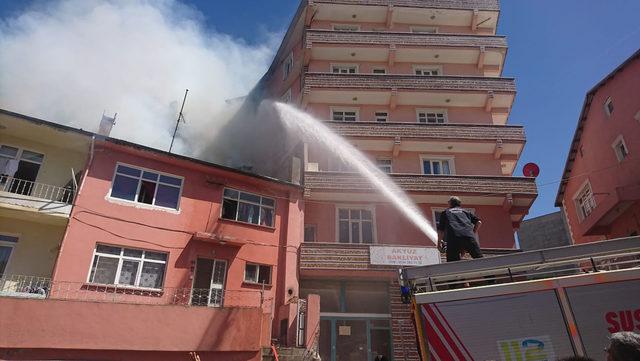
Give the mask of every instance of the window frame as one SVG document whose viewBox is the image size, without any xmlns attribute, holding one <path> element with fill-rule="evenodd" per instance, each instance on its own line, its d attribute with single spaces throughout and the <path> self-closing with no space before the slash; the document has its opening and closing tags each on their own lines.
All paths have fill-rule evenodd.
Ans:
<svg viewBox="0 0 640 361">
<path fill-rule="evenodd" d="M 355 63 L 331 63 L 329 69 L 331 74 L 357 74 L 360 72 L 359 69 L 359 64 Z M 353 73 L 348 72 L 344 73 L 340 71 L 336 72 L 334 72 L 334 68 L 339 68 L 337 69 L 343 68 L 347 68 L 347 70 L 350 68 L 354 68 L 355 72 Z"/>
<path fill-rule="evenodd" d="M 273 265 L 262 264 L 253 262 L 246 261 L 243 276 L 243 283 L 255 285 L 263 285 L 259 282 L 260 276 L 260 270 L 265 267 L 269 269 L 269 283 L 263 284 L 266 286 L 271 286 L 273 281 L 272 279 L 273 273 Z M 247 280 L 247 266 L 257 266 L 256 281 Z"/>
<path fill-rule="evenodd" d="M 376 219 L 375 206 L 371 205 L 353 204 L 335 204 L 335 225 L 336 229 L 335 234 L 335 243 L 341 244 L 340 239 L 340 222 L 339 209 L 347 209 L 349 212 L 349 224 L 351 225 L 350 210 L 366 210 L 371 212 L 372 234 L 372 243 L 357 242 L 353 242 L 352 237 L 351 230 L 351 226 L 349 228 L 349 242 L 344 244 L 374 245 L 378 243 L 377 240 L 377 230 Z M 362 222 L 358 222 L 360 223 L 360 242 L 362 239 Z"/>
<path fill-rule="evenodd" d="M 579 222 L 583 222 L 597 207 L 597 203 L 589 179 L 585 180 L 572 197 L 573 203 L 575 207 Z M 587 213 L 580 202 L 580 200 L 583 196 L 583 194 L 588 190 L 590 194 L 590 202 L 593 203 L 589 205 L 590 210 Z"/>
<path fill-rule="evenodd" d="M 605 114 L 609 118 L 611 117 L 613 112 L 615 109 L 613 102 L 611 97 L 608 97 L 605 101 L 603 105 Z M 612 109 L 608 109 L 610 105 Z"/>
<path fill-rule="evenodd" d="M 169 173 L 163 172 L 148 168 L 121 162 L 116 162 L 114 169 L 110 187 L 107 196 L 109 199 L 115 202 L 123 202 L 137 206 L 153 208 L 179 212 L 181 204 L 182 193 L 184 189 L 185 181 L 184 177 Z M 156 188 L 154 192 L 153 201 L 155 203 L 159 183 L 160 184 L 176 187 L 176 185 L 160 182 L 160 176 L 162 175 L 174 178 L 180 179 L 181 181 L 176 208 L 173 208 L 140 202 L 138 201 L 141 185 L 143 179 L 142 176 L 145 171 L 158 174 L 158 179 L 156 182 Z M 140 170 L 141 174 L 138 178 L 138 183 L 134 200 L 130 200 L 114 197 L 112 195 L 115 179 L 118 174 L 118 167 L 119 165 Z M 133 176 L 121 174 L 120 175 L 130 178 L 136 178 Z"/>
<path fill-rule="evenodd" d="M 275 229 L 276 225 L 276 221 L 277 199 L 273 197 L 266 196 L 261 194 L 248 191 L 246 191 L 231 187 L 224 186 L 222 192 L 222 200 L 220 206 L 220 219 L 255 226 L 264 227 L 272 229 Z M 259 212 L 258 219 L 258 223 L 253 223 L 241 220 L 238 220 L 238 217 L 240 209 L 239 205 L 241 202 L 244 203 L 256 206 L 260 209 L 264 207 L 267 208 L 271 208 L 273 212 L 272 223 L 271 225 L 267 225 L 261 224 L 261 211 Z M 235 219 L 223 218 L 224 204 L 224 200 L 226 199 L 232 200 L 238 202 L 238 207 L 237 205 Z M 249 194 L 255 196 L 260 197 L 260 204 L 249 201 L 240 199 L 240 194 L 242 193 Z M 227 189 L 238 192 L 238 199 L 233 199 L 224 195 Z M 273 202 L 273 206 L 265 205 L 262 203 L 264 198 L 274 201 Z"/>
<path fill-rule="evenodd" d="M 440 76 L 444 75 L 443 73 L 443 69 L 442 65 L 412 65 L 412 75 L 417 76 Z M 423 74 L 417 74 L 415 73 L 419 70 L 424 73 L 425 69 L 426 70 L 430 72 L 437 71 L 437 74 L 431 74 L 427 75 Z"/>
<path fill-rule="evenodd" d="M 373 67 L 371 71 L 373 75 L 386 75 L 388 72 L 387 68 L 385 67 Z M 376 71 L 383 71 L 380 73 L 381 72 L 376 73 Z"/>
<path fill-rule="evenodd" d="M 97 242 L 94 246 L 88 272 L 86 284 L 108 286 L 121 288 L 140 289 L 158 291 L 162 291 L 164 288 L 168 270 L 169 259 L 170 253 L 168 252 L 145 249 L 125 246 L 102 243 Z M 92 282 L 91 277 L 92 270 L 96 255 L 102 257 L 118 259 L 118 264 L 116 268 L 116 272 L 114 282 L 113 284 Z M 145 262 L 164 264 L 164 270 L 161 282 L 161 287 L 159 288 L 139 286 L 139 283 L 143 267 Z M 137 271 L 135 285 L 119 284 L 120 273 L 121 273 L 124 260 L 139 261 L 140 265 Z M 120 248 L 120 254 L 117 255 L 101 253 L 97 252 L 97 246 L 104 246 Z M 166 255 L 165 261 L 155 260 L 145 258 L 146 252 L 159 253 Z M 143 251 L 142 258 L 138 258 L 130 256 L 124 256 L 124 249 L 128 250 Z"/>
<path fill-rule="evenodd" d="M 12 143 L 0 143 L 0 147 L 3 146 L 9 147 L 17 149 L 16 157 L 12 158 L 8 158 L 8 157 L 0 154 L 0 157 L 17 160 L 18 162 L 23 161 L 30 163 L 39 165 L 38 171 L 34 182 L 37 183 L 39 179 L 38 178 L 41 173 L 42 167 L 46 159 L 46 154 L 41 152 L 42 151 L 37 151 L 32 148 L 26 148 L 20 145 L 15 145 Z M 38 162 L 32 160 L 26 159 L 22 159 L 24 151 L 35 153 L 42 155 L 42 161 Z"/>
<path fill-rule="evenodd" d="M 614 141 L 611 145 L 611 147 L 612 147 L 618 163 L 622 162 L 624 160 L 630 155 L 629 150 L 623 137 L 623 135 L 618 135 Z M 624 153 L 623 155 L 619 148 L 620 144 L 624 150 L 625 155 Z"/>
<path fill-rule="evenodd" d="M 340 23 L 333 23 L 332 25 L 331 23 L 332 29 L 332 31 L 361 31 L 361 26 L 360 24 Z M 354 28 L 353 30 L 339 29 L 335 28 L 337 27 L 352 27 Z"/>
<path fill-rule="evenodd" d="M 389 111 L 387 110 L 378 110 L 374 111 L 374 121 L 377 123 L 384 123 L 389 122 Z M 383 117 L 382 116 L 377 115 L 382 113 L 385 113 L 386 115 L 385 117 L 384 115 L 385 120 L 378 120 Z"/>
<path fill-rule="evenodd" d="M 344 122 L 348 123 L 352 122 L 356 122 L 360 121 L 360 108 L 358 107 L 352 107 L 334 106 L 330 106 L 330 117 L 331 121 L 340 122 Z M 351 121 L 352 120 L 334 120 L 334 112 L 342 112 L 343 114 L 343 119 L 344 117 L 344 113 L 347 112 L 355 112 L 355 120 Z"/>
<path fill-rule="evenodd" d="M 304 224 L 303 229 L 304 229 L 303 238 L 303 242 L 315 243 L 318 242 L 317 233 L 317 228 L 318 230 L 317 224 Z M 307 228 L 313 229 L 313 241 L 308 241 L 305 239 L 306 233 Z"/>
<path fill-rule="evenodd" d="M 448 111 L 447 109 L 439 108 L 416 108 L 415 110 L 416 118 L 416 122 L 419 124 L 447 124 L 448 122 Z M 435 113 L 436 115 L 436 122 L 429 122 L 428 120 L 427 113 Z M 444 121 L 441 123 L 437 122 L 438 114 L 442 114 L 443 116 Z M 420 113 L 425 113 L 425 122 L 421 122 L 420 119 Z"/>
<path fill-rule="evenodd" d="M 443 155 L 424 154 L 420 154 L 419 158 L 420 160 L 420 174 L 425 175 L 445 176 L 452 175 L 456 175 L 455 162 L 455 156 Z M 445 173 L 437 174 L 428 174 L 424 172 L 424 161 L 449 161 L 449 169 L 450 173 L 446 174 Z M 441 169 L 443 169 L 442 166 L 441 164 Z"/>
<path fill-rule="evenodd" d="M 15 242 L 0 240 L 0 246 L 7 247 L 11 249 L 10 253 L 5 266 L 5 269 L 0 272 L 0 276 L 5 276 L 7 271 L 10 267 L 16 248 L 20 240 L 21 235 L 19 234 L 7 232 L 0 232 L 0 236 L 4 236 L 17 239 Z"/>
<path fill-rule="evenodd" d="M 285 59 L 282 64 L 283 68 L 283 80 L 286 80 L 292 72 L 294 67 L 293 55 L 293 51 L 291 51 Z"/>
<path fill-rule="evenodd" d="M 385 174 L 392 174 L 393 172 L 393 159 L 390 157 L 377 157 L 375 163 L 378 168 L 378 169 L 382 170 Z M 382 166 L 378 163 L 381 161 L 388 161 L 389 163 L 388 165 L 389 171 L 387 172 L 381 169 L 383 168 L 381 167 L 386 167 L 386 165 Z"/>
</svg>

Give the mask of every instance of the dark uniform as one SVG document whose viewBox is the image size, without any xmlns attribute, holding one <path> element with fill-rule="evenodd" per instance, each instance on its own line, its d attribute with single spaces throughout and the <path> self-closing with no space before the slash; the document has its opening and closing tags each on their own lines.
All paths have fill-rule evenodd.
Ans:
<svg viewBox="0 0 640 361">
<path fill-rule="evenodd" d="M 444 240 L 447 246 L 446 254 L 447 258 L 447 262 L 458 261 L 461 259 L 460 255 L 463 250 L 467 252 L 474 258 L 479 258 L 483 257 L 482 253 L 476 240 L 474 232 L 474 227 L 480 219 L 470 212 L 460 207 L 453 207 L 445 210 L 441 215 L 438 226 L 438 230 L 444 231 Z"/>
</svg>

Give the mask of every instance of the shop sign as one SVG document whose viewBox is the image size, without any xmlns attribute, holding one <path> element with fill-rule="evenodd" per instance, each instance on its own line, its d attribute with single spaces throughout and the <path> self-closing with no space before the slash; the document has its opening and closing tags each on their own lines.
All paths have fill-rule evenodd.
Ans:
<svg viewBox="0 0 640 361">
<path fill-rule="evenodd" d="M 370 246 L 370 263 L 373 265 L 385 265 L 408 266 L 420 266 L 440 263 L 440 253 L 437 248 L 417 247 L 404 247 L 382 246 Z"/>
</svg>

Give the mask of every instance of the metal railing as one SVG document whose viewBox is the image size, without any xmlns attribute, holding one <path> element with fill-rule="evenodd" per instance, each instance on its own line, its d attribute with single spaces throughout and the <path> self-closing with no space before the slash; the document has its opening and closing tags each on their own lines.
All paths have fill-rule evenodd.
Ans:
<svg viewBox="0 0 640 361">
<path fill-rule="evenodd" d="M 120 285 L 105 285 L 77 282 L 53 281 L 48 278 L 18 275 L 5 275 L 0 278 L 0 297 L 31 298 L 41 299 L 64 300 L 157 305 L 167 305 L 219 307 L 261 308 L 266 311 L 270 311 L 272 298 L 266 297 L 262 290 L 233 290 L 167 287 L 160 289 L 133 288 Z"/>
<path fill-rule="evenodd" d="M 57 202 L 68 204 L 72 203 L 75 193 L 73 189 L 68 187 L 63 187 L 40 183 L 12 177 L 4 176 L 0 176 L 0 191 L 8 192 L 47 200 Z"/>
</svg>

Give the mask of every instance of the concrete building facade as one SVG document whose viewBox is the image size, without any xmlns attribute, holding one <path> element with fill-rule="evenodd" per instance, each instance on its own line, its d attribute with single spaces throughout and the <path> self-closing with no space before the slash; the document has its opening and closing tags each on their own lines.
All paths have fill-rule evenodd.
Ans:
<svg viewBox="0 0 640 361">
<path fill-rule="evenodd" d="M 640 169 L 638 165 L 640 149 L 640 102 L 636 95 L 640 90 L 640 51 L 637 51 L 590 90 L 586 96 L 569 152 L 555 204 L 566 214 L 573 243 L 582 243 L 600 240 L 638 235 L 640 231 Z"/>
</svg>

